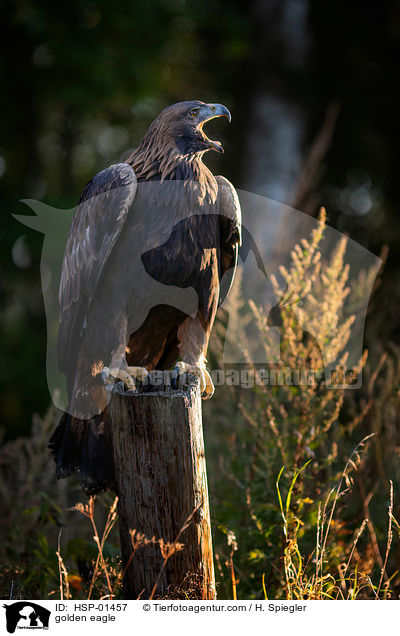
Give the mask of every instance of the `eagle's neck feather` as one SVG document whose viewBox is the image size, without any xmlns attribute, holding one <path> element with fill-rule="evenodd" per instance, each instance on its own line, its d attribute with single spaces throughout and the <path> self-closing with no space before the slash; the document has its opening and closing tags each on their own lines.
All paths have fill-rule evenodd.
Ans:
<svg viewBox="0 0 400 636">
<path fill-rule="evenodd" d="M 155 139 L 145 141 L 127 158 L 127 163 L 132 166 L 138 181 L 151 180 L 157 180 L 164 181 L 168 180 L 183 181 L 186 188 L 195 190 L 200 203 L 205 202 L 214 204 L 217 198 L 218 188 L 215 177 L 202 160 L 202 152 L 191 155 L 181 155 L 175 145 L 166 147 Z"/>
</svg>

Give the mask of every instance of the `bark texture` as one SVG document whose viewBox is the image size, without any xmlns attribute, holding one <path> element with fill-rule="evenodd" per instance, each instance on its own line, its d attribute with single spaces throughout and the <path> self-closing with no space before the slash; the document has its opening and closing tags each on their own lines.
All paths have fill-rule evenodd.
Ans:
<svg viewBox="0 0 400 636">
<path fill-rule="evenodd" d="M 166 389 L 162 391 L 127 394 L 114 385 L 109 406 L 111 416 L 116 487 L 119 498 L 119 521 L 123 567 L 127 565 L 132 554 L 132 543 L 129 531 L 133 529 L 156 541 L 139 548 L 128 565 L 124 579 L 124 591 L 126 599 L 148 599 L 157 580 L 158 584 L 154 597 L 215 599 L 215 586 L 207 480 L 202 426 L 201 403 L 198 384 L 194 383 L 176 390 Z M 174 553 L 164 566 L 159 539 L 171 543 L 175 541 L 188 518 L 189 522 L 179 537 L 179 542 L 184 544 L 184 548 Z"/>
</svg>

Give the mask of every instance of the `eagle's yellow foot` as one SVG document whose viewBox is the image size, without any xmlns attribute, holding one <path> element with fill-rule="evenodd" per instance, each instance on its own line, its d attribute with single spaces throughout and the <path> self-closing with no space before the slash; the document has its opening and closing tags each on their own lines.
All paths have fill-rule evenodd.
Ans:
<svg viewBox="0 0 400 636">
<path fill-rule="evenodd" d="M 137 388 L 135 380 L 143 384 L 148 379 L 148 371 L 143 367 L 127 367 L 124 369 L 111 369 L 107 367 L 103 367 L 102 373 L 103 381 L 107 384 L 111 384 L 119 380 L 123 382 L 128 390 L 132 391 L 136 391 Z"/>
<path fill-rule="evenodd" d="M 200 389 L 203 399 L 207 399 L 211 398 L 214 393 L 215 389 L 213 384 L 212 379 L 208 371 L 205 366 L 201 365 L 191 365 L 187 363 L 181 361 L 176 364 L 174 370 L 178 377 L 185 374 L 190 374 L 195 376 L 199 378 L 200 384 Z"/>
<path fill-rule="evenodd" d="M 145 367 L 133 366 L 129 366 L 125 369 L 131 377 L 137 380 L 142 383 L 145 383 L 149 378 L 149 373 Z"/>
</svg>

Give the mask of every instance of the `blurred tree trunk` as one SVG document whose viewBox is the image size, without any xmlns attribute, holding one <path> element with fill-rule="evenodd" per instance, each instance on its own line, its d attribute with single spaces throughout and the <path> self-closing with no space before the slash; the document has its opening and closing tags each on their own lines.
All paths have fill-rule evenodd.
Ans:
<svg viewBox="0 0 400 636">
<path fill-rule="evenodd" d="M 245 189 L 282 202 L 287 202 L 289 194 L 293 189 L 300 167 L 304 125 L 300 102 L 300 95 L 296 94 L 295 83 L 296 77 L 303 72 L 308 45 L 306 22 L 308 6 L 308 0 L 255 0 L 252 5 L 252 10 L 254 29 L 254 53 L 252 62 L 255 67 L 246 144 L 246 159 L 243 177 Z M 293 89 L 288 81 L 283 87 L 282 76 L 293 78 Z"/>
</svg>

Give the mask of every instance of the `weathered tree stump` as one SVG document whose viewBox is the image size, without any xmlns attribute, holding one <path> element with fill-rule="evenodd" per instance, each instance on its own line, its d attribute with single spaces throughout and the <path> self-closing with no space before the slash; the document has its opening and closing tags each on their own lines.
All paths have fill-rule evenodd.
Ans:
<svg viewBox="0 0 400 636">
<path fill-rule="evenodd" d="M 166 387 L 161 391 L 154 391 L 145 386 L 142 393 L 128 394 L 119 383 L 113 386 L 109 408 L 111 416 L 116 488 L 119 499 L 119 522 L 123 568 L 126 568 L 124 579 L 124 594 L 126 599 L 148 599 L 154 593 L 154 597 L 215 599 L 215 586 L 209 506 L 202 424 L 201 402 L 197 380 L 193 379 L 192 383 L 176 390 Z M 158 539 L 172 543 L 178 538 L 185 548 L 174 553 L 165 565 Z M 132 557 L 131 529 L 157 541 L 138 548 Z M 187 528 L 178 536 L 188 517 Z M 156 580 L 159 584 L 154 592 Z"/>
</svg>

